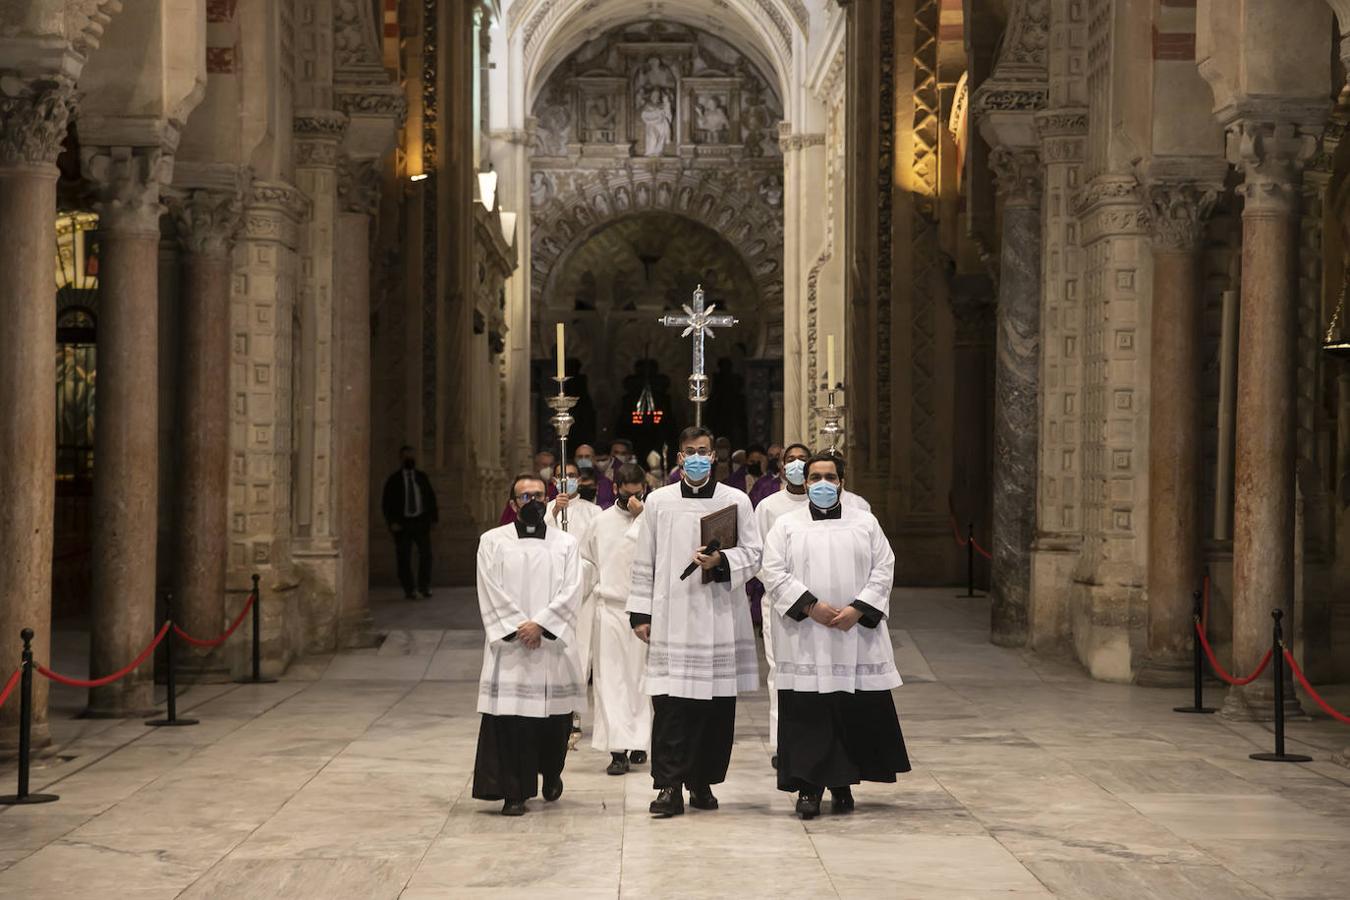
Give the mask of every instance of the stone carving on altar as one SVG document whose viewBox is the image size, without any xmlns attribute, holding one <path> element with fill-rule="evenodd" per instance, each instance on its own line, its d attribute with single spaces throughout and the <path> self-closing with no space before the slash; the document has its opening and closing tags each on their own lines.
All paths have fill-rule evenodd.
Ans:
<svg viewBox="0 0 1350 900">
<path fill-rule="evenodd" d="M 645 143 L 644 155 L 648 157 L 662 156 L 671 137 L 671 126 L 673 114 L 671 103 L 670 94 L 657 88 L 650 88 L 646 91 L 639 117 L 644 125 Z"/>
<path fill-rule="evenodd" d="M 695 138 L 701 143 L 724 144 L 729 142 L 730 122 L 727 111 L 727 102 L 725 98 L 710 94 L 695 96 L 694 121 Z"/>
</svg>

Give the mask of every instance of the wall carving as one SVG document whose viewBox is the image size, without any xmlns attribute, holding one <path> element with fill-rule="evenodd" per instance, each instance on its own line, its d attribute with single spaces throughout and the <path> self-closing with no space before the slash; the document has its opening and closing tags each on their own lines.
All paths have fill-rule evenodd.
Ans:
<svg viewBox="0 0 1350 900">
<path fill-rule="evenodd" d="M 874 458 L 876 476 L 889 475 L 892 436 L 891 347 L 893 274 L 893 177 L 896 145 L 895 92 L 895 0 L 881 0 L 878 73 L 878 144 L 877 165 L 874 174 L 877 202 L 877 238 L 875 320 L 877 381 L 876 414 L 877 443 Z"/>
<path fill-rule="evenodd" d="M 64 81 L 40 80 L 26 82 L 7 77 L 0 81 L 0 163 L 11 164 L 51 165 L 59 155 L 75 100 L 73 86 Z"/>
<path fill-rule="evenodd" d="M 438 140 L 439 108 L 438 100 L 439 24 L 439 5 L 436 0 L 422 0 L 423 60 L 422 77 L 422 128 L 424 173 L 430 178 L 422 184 L 422 267 L 421 384 L 422 450 L 435 459 L 437 435 L 438 303 L 438 242 L 437 223 L 439 214 L 435 175 L 439 163 Z"/>
</svg>

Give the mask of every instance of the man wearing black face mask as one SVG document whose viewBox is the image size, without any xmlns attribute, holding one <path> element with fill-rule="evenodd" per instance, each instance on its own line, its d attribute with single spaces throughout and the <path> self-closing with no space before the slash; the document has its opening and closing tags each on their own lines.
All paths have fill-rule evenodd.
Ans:
<svg viewBox="0 0 1350 900">
<path fill-rule="evenodd" d="M 407 599 L 415 599 L 415 589 L 425 598 L 431 596 L 430 584 L 432 564 L 430 537 L 430 529 L 438 520 L 438 511 L 435 493 L 425 472 L 417 469 L 414 448 L 406 445 L 400 449 L 402 466 L 385 481 L 382 498 L 382 513 L 395 540 L 398 576 Z M 412 550 L 415 545 L 418 553 L 418 571 L 415 583 L 411 565 Z"/>
<path fill-rule="evenodd" d="M 726 482 L 729 487 L 733 487 L 751 494 L 757 481 L 765 475 L 766 454 L 762 445 L 752 444 L 746 449 L 745 464 L 735 469 Z"/>
</svg>

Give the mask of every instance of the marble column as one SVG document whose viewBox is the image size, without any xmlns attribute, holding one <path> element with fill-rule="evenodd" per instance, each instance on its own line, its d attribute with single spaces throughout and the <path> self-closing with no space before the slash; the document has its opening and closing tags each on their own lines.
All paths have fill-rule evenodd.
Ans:
<svg viewBox="0 0 1350 900">
<path fill-rule="evenodd" d="M 97 187 L 96 210 L 100 217 L 100 306 L 98 360 L 98 432 L 94 472 L 90 673 L 95 678 L 115 672 L 133 659 L 155 635 L 157 513 L 158 279 L 160 188 L 171 172 L 171 158 L 156 147 L 87 147 L 83 149 L 85 173 Z M 147 714 L 153 710 L 153 667 L 145 664 L 125 678 L 89 692 L 88 716 L 127 717 Z"/>
<path fill-rule="evenodd" d="M 225 607 L 228 540 L 227 519 L 230 455 L 230 411 L 229 407 L 231 254 L 242 213 L 242 195 L 239 190 L 192 189 L 170 201 L 183 254 L 180 311 L 176 441 L 178 454 L 174 494 L 173 615 L 190 634 L 209 638 L 221 633 L 229 616 Z M 198 680 L 228 680 L 229 668 L 220 649 L 192 657 L 182 653 L 180 665 Z"/>
<path fill-rule="evenodd" d="M 1283 609 L 1286 634 L 1292 644 L 1295 552 L 1296 374 L 1297 302 L 1295 271 L 1295 224 L 1299 207 L 1302 147 L 1295 125 L 1280 122 L 1243 120 L 1233 125 L 1244 182 L 1239 189 L 1244 198 L 1237 399 L 1233 566 L 1233 672 L 1250 673 L 1271 645 L 1272 609 Z M 1221 713 L 1230 719 L 1272 719 L 1275 699 L 1269 676 L 1244 687 L 1229 688 Z M 1289 678 L 1284 703 L 1289 714 L 1300 711 Z"/>
<path fill-rule="evenodd" d="M 336 272 L 337 375 L 335 473 L 337 485 L 337 522 L 342 551 L 339 589 L 338 644 L 343 647 L 370 646 L 374 634 L 369 604 L 369 547 L 371 439 L 371 331 L 370 327 L 371 249 L 371 225 L 379 193 L 379 174 L 373 162 L 343 160 L 339 170 L 338 190 L 340 207 L 335 246 Z"/>
<path fill-rule="evenodd" d="M 1148 600 L 1146 654 L 1137 671 L 1136 682 L 1144 686 L 1167 687 L 1189 685 L 1192 678 L 1193 593 L 1201 585 L 1203 533 L 1200 515 L 1202 476 L 1201 390 L 1203 369 L 1201 269 L 1200 252 L 1206 218 L 1217 200 L 1217 190 L 1186 183 L 1160 183 L 1150 186 L 1153 274 L 1150 344 Z"/>
<path fill-rule="evenodd" d="M 0 299 L 5 305 L 0 320 L 0 460 L 0 576 L 0 646 L 8 660 L 18 659 L 21 629 L 33 628 L 35 656 L 49 660 L 55 463 L 55 406 L 53 396 L 53 362 L 56 310 L 53 276 L 57 170 L 54 164 L 66 132 L 73 94 L 70 84 L 45 81 L 22 82 L 15 78 L 0 91 L 0 260 Z M 36 747 L 50 744 L 47 716 L 48 687 L 44 679 L 34 680 L 33 739 Z M 0 709 L 0 755 L 11 753 L 18 744 L 19 705 L 14 698 Z"/>
<path fill-rule="evenodd" d="M 992 559 L 991 574 L 991 641 L 1002 646 L 1022 646 L 1028 637 L 1031 573 L 1031 549 L 1035 534 L 1037 485 L 1039 357 L 1041 282 L 1041 165 L 1035 149 L 999 147 L 989 155 L 1002 205 L 1002 240 L 996 322 L 996 344 Z"/>
</svg>

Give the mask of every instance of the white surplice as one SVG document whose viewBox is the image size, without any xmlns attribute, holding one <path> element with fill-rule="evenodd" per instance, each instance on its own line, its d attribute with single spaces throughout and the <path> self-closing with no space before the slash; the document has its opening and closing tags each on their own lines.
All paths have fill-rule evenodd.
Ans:
<svg viewBox="0 0 1350 900">
<path fill-rule="evenodd" d="M 815 520 L 807 507 L 780 517 L 766 540 L 762 576 L 771 605 L 776 689 L 820 693 L 888 690 L 901 684 L 885 619 L 874 629 L 859 624 L 847 631 L 825 627 L 808 618 L 798 622 L 786 615 L 806 592 L 840 610 L 858 600 L 888 617 L 894 570 L 894 553 L 875 516 L 854 506 L 844 505 L 840 519 Z"/>
<path fill-rule="evenodd" d="M 543 717 L 585 710 L 585 683 L 571 649 L 582 588 L 581 564 L 577 540 L 559 529 L 545 528 L 544 538 L 520 537 L 515 523 L 492 529 L 481 536 L 477 556 L 478 597 L 486 638 L 477 709 L 481 714 Z M 513 637 L 518 627 L 527 620 L 535 622 L 555 638 L 544 638 L 540 647 L 532 650 Z"/>
<path fill-rule="evenodd" d="M 581 545 L 582 559 L 597 573 L 590 597 L 596 611 L 593 646 L 594 724 L 592 746 L 597 750 L 615 752 L 650 749 L 653 707 L 642 687 L 647 658 L 647 646 L 633 633 L 625 607 L 628 600 L 641 522 L 616 505 L 601 512 L 594 520 Z"/>
<path fill-rule="evenodd" d="M 769 701 L 769 746 L 776 750 L 779 718 L 772 622 L 773 617 L 772 602 L 767 589 L 761 598 L 762 630 L 767 668 L 767 686 Z M 779 518 L 789 513 L 806 509 L 808 494 L 794 494 L 784 485 L 780 490 L 763 499 L 755 509 L 756 518 L 760 533 L 766 539 Z M 871 508 L 867 501 L 858 495 L 843 489 L 840 501 L 847 507 L 869 512 Z M 766 583 L 762 570 L 759 575 L 761 583 Z"/>
<path fill-rule="evenodd" d="M 760 569 L 761 539 L 747 494 L 716 482 L 709 498 L 685 498 L 680 482 L 651 492 L 642 515 L 627 612 L 652 616 L 645 689 L 652 696 L 666 695 L 699 700 L 731 696 L 758 688 L 758 668 L 753 628 L 744 589 L 745 583 Z M 679 577 L 701 545 L 700 518 L 734 505 L 738 512 L 738 546 L 721 551 L 730 568 L 730 582 L 704 584 L 698 569 L 685 581 Z"/>
<path fill-rule="evenodd" d="M 592 565 L 583 558 L 582 565 L 582 599 L 577 614 L 575 633 L 572 648 L 576 656 L 583 683 L 590 677 L 596 613 L 592 594 L 596 573 Z M 567 505 L 568 521 L 568 533 L 582 543 L 592 524 L 602 511 L 596 503 L 573 496 Z M 556 498 L 548 502 L 545 521 L 549 527 L 561 530 L 561 512 L 557 509 Z"/>
</svg>

